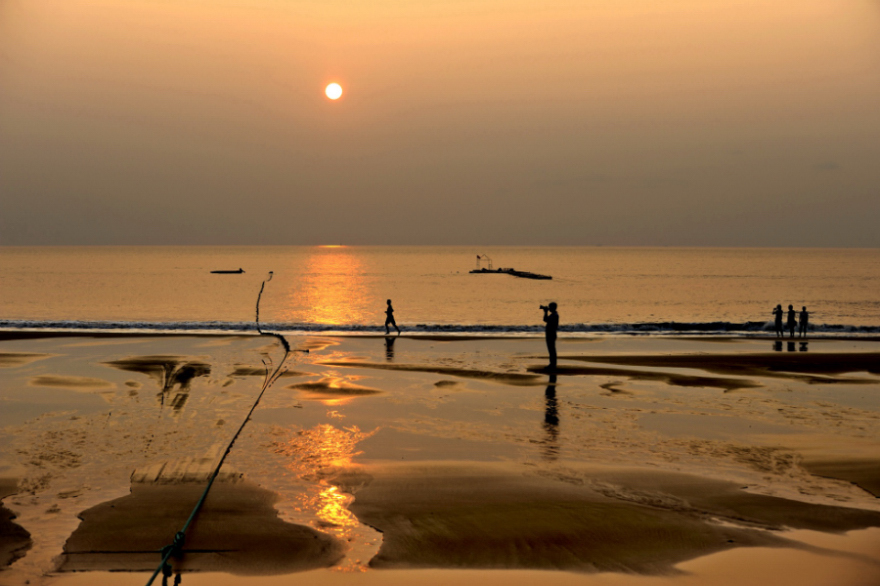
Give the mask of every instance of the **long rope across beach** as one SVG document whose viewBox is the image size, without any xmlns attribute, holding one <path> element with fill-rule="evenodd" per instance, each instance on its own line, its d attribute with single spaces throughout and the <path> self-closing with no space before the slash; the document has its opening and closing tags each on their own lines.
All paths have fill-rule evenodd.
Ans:
<svg viewBox="0 0 880 586">
<path fill-rule="evenodd" d="M 284 355 L 273 372 L 269 373 L 269 365 L 263 360 L 266 372 L 263 384 L 259 393 L 243 421 L 229 442 L 224 452 L 213 471 L 202 494 L 182 528 L 176 533 L 172 542 L 161 549 L 162 560 L 145 585 L 150 586 L 161 572 L 166 580 L 171 575 L 172 569 L 168 563 L 169 559 L 182 553 L 187 531 L 196 518 L 206 499 L 212 486 L 237 439 L 251 418 L 266 391 L 274 384 L 281 375 L 288 359 L 292 353 L 289 343 L 282 335 L 275 333 L 264 333 L 259 327 L 259 310 L 260 300 L 266 283 L 272 279 L 273 273 L 270 271 L 268 279 L 264 280 L 261 286 L 256 305 L 256 321 L 258 332 L 262 335 L 271 335 L 278 339 L 284 350 Z"/>
</svg>

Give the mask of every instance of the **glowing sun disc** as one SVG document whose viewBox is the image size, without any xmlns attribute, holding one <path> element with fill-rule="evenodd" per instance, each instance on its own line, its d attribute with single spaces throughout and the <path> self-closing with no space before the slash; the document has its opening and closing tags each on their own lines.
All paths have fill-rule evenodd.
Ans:
<svg viewBox="0 0 880 586">
<path fill-rule="evenodd" d="M 325 89 L 325 94 L 329 99 L 334 100 L 340 98 L 343 92 L 342 87 L 337 83 L 332 83 L 327 85 Z"/>
</svg>

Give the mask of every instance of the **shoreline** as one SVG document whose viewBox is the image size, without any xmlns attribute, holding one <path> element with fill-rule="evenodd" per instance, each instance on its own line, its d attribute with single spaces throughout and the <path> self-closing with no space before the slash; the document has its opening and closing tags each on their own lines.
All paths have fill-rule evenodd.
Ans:
<svg viewBox="0 0 880 586">
<path fill-rule="evenodd" d="M 295 337 L 320 337 L 377 339 L 391 337 L 403 337 L 414 340 L 437 341 L 506 340 L 544 340 L 542 332 L 514 332 L 507 334 L 452 333 L 404 332 L 399 335 L 370 332 L 311 331 L 301 330 L 290 331 L 280 330 L 267 330 L 261 334 L 256 329 L 244 331 L 238 330 L 225 331 L 221 330 L 152 330 L 48 329 L 0 328 L 0 341 L 10 340 L 81 336 L 107 338 L 148 337 L 256 337 L 273 334 Z M 697 334 L 693 332 L 672 333 L 656 332 L 569 332 L 561 330 L 557 340 L 568 341 L 594 341 L 617 338 L 628 339 L 653 339 L 725 342 L 752 340 L 791 343 L 818 341 L 880 342 L 880 335 L 869 334 L 861 335 L 825 333 L 803 338 L 778 338 L 769 334 L 746 333 L 739 335 L 727 333 L 715 333 Z"/>
</svg>

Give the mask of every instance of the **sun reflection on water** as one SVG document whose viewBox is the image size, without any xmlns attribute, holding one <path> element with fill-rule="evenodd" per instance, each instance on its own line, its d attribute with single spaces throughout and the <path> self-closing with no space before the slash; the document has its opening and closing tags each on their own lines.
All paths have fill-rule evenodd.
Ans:
<svg viewBox="0 0 880 586">
<path fill-rule="evenodd" d="M 361 453 L 356 445 L 376 432 L 362 432 L 357 426 L 339 428 L 329 424 L 321 424 L 312 428 L 295 431 L 285 439 L 273 443 L 274 452 L 286 458 L 286 468 L 296 476 L 313 484 L 310 488 L 297 496 L 295 510 L 313 515 L 312 525 L 317 529 L 329 534 L 350 545 L 354 554 L 347 556 L 346 561 L 335 569 L 342 571 L 363 571 L 366 563 L 378 549 L 379 541 L 374 532 L 361 524 L 348 508 L 354 497 L 340 489 L 333 481 L 342 472 L 351 472 L 354 467 L 353 459 Z"/>
<path fill-rule="evenodd" d="M 354 324 L 363 324 L 368 316 L 372 315 L 381 304 L 368 293 L 369 288 L 364 277 L 365 267 L 363 261 L 343 247 L 315 247 L 308 259 L 299 284 L 291 290 L 287 305 L 289 309 L 282 317 L 287 321 L 298 321 L 331 325 Z"/>
<path fill-rule="evenodd" d="M 317 514 L 323 527 L 329 527 L 343 529 L 359 526 L 359 523 L 352 513 L 348 510 L 347 506 L 353 499 L 353 497 L 340 492 L 337 486 L 328 486 L 320 492 L 316 500 L 319 507 Z"/>
</svg>

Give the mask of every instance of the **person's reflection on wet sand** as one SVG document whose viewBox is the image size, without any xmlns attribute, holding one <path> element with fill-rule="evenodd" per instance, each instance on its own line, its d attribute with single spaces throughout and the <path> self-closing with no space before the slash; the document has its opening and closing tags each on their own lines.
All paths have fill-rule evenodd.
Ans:
<svg viewBox="0 0 880 586">
<path fill-rule="evenodd" d="M 393 336 L 385 336 L 386 356 L 386 360 L 390 362 L 394 360 L 394 344 L 397 338 Z"/>
<path fill-rule="evenodd" d="M 557 376 L 554 374 L 550 376 L 545 392 L 545 410 L 543 427 L 547 436 L 544 441 L 543 457 L 547 460 L 552 461 L 557 459 L 559 452 L 558 437 L 559 429 L 558 405 L 556 395 L 556 388 Z"/>
<path fill-rule="evenodd" d="M 790 352 L 795 352 L 796 350 L 795 346 L 795 342 L 790 341 L 788 342 L 787 343 L 787 351 Z"/>
<path fill-rule="evenodd" d="M 808 342 L 804 341 L 801 341 L 799 345 L 799 351 L 802 352 L 807 352 L 808 350 Z"/>
<path fill-rule="evenodd" d="M 783 351 L 783 345 L 782 341 L 778 340 L 776 340 L 773 345 L 773 350 L 779 352 Z"/>
<path fill-rule="evenodd" d="M 173 586 L 179 586 L 182 582 L 182 578 L 181 573 L 177 572 L 174 578 Z M 163 573 L 162 586 L 168 586 L 168 579 L 171 575 Z"/>
</svg>

